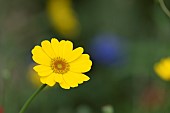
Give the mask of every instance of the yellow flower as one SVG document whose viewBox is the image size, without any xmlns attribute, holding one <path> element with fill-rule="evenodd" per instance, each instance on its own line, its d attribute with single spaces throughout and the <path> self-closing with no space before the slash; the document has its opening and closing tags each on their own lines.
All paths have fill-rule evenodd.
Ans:
<svg viewBox="0 0 170 113">
<path fill-rule="evenodd" d="M 70 38 L 78 36 L 80 31 L 80 27 L 79 22 L 76 16 L 75 12 L 72 7 L 72 1 L 70 0 L 48 0 L 47 5 L 47 14 L 51 23 L 55 29 L 55 30 L 61 34 L 65 37 L 72 37 Z"/>
<path fill-rule="evenodd" d="M 164 80 L 170 80 L 170 56 L 169 58 L 165 58 L 160 60 L 160 62 L 159 62 L 154 65 L 154 69 L 157 74 Z"/>
<path fill-rule="evenodd" d="M 48 40 L 42 41 L 41 46 L 35 46 L 32 51 L 33 56 L 32 57 L 33 59 L 38 65 L 33 68 L 38 74 L 40 78 L 40 81 L 44 84 L 46 84 L 50 86 L 53 86 L 57 83 L 55 82 L 59 83 L 62 88 L 66 89 L 70 89 L 70 87 L 77 87 L 77 86 L 85 81 L 88 81 L 90 78 L 84 74 L 82 74 L 90 70 L 92 65 L 92 61 L 90 59 L 88 54 L 83 54 L 83 50 L 84 51 L 82 47 L 79 47 L 73 50 L 73 43 L 70 41 L 61 40 L 60 43 L 57 39 L 53 38 L 51 38 L 51 44 Z"/>
</svg>

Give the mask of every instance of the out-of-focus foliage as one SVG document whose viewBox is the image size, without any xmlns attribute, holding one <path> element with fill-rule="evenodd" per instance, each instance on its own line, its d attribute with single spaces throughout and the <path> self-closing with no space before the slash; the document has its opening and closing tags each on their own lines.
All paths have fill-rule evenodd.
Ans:
<svg viewBox="0 0 170 113">
<path fill-rule="evenodd" d="M 27 110 L 28 113 L 103 113 L 102 108 L 107 105 L 114 106 L 114 113 L 166 113 L 170 111 L 170 99 L 168 95 L 170 95 L 170 83 L 161 79 L 155 74 L 153 67 L 161 58 L 170 57 L 170 19 L 164 14 L 157 1 L 145 0 L 130 0 L 126 1 L 122 0 L 45 0 L 26 0 L 28 1 L 20 0 L 0 0 L 0 84 L 0 105 L 3 106 L 5 113 L 17 113 L 25 101 L 35 90 L 32 86 L 32 83 L 27 79 L 28 67 L 32 63 L 31 56 L 31 50 L 35 45 L 39 45 L 42 40 L 56 37 L 59 39 L 71 39 L 74 43 L 76 48 L 80 46 L 84 48 L 86 53 L 97 55 L 92 58 L 94 64 L 91 71 L 87 73 L 91 79 L 80 87 L 69 90 L 69 91 L 61 89 L 58 84 L 53 88 L 49 88 L 39 95 Z M 100 37 L 103 33 L 111 35 L 110 39 L 104 38 L 100 39 L 100 43 L 96 43 L 97 37 Z M 164 0 L 169 10 L 170 8 L 170 1 Z M 55 3 L 53 8 L 48 4 L 53 1 Z M 49 18 L 48 10 L 55 11 L 51 13 Z M 53 21 L 49 19 L 53 17 Z M 107 48 L 109 45 L 109 51 Z"/>
</svg>

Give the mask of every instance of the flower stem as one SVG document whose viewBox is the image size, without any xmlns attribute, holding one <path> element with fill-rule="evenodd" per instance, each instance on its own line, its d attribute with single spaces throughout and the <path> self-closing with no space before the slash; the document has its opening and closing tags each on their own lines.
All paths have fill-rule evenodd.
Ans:
<svg viewBox="0 0 170 113">
<path fill-rule="evenodd" d="M 164 0 L 159 0 L 160 5 L 165 14 L 170 18 L 170 12 L 166 6 L 164 2 Z"/>
<path fill-rule="evenodd" d="M 19 113 L 24 113 L 24 112 L 26 109 L 30 104 L 35 97 L 48 85 L 44 84 L 34 92 L 25 103 L 21 109 Z"/>
</svg>

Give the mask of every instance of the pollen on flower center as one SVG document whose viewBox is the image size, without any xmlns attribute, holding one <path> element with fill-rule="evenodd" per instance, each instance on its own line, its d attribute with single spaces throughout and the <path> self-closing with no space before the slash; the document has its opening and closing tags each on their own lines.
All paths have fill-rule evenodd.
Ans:
<svg viewBox="0 0 170 113">
<path fill-rule="evenodd" d="M 69 71 L 70 66 L 69 65 L 66 61 L 66 60 L 59 57 L 57 57 L 57 58 L 52 60 L 51 67 L 54 72 L 59 74 L 63 74 Z"/>
</svg>

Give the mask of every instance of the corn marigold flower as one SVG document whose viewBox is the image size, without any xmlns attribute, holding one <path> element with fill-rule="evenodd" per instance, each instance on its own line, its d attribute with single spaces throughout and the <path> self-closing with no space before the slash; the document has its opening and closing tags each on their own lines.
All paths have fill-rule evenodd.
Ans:
<svg viewBox="0 0 170 113">
<path fill-rule="evenodd" d="M 77 87 L 79 83 L 80 84 L 81 84 L 85 81 L 88 81 L 90 78 L 84 74 L 83 73 L 87 72 L 91 69 L 92 63 L 88 54 L 83 54 L 83 50 L 84 51 L 82 47 L 79 47 L 73 50 L 73 44 L 71 41 L 67 41 L 63 40 L 59 41 L 55 38 L 51 38 L 51 43 L 47 40 L 41 42 L 41 46 L 35 46 L 32 51 L 33 57 L 32 55 L 33 60 L 39 65 L 37 65 L 33 68 L 38 74 L 40 78 L 40 81 L 44 84 L 46 84 L 50 86 L 54 86 L 58 82 L 60 86 L 65 89 L 70 89 L 70 87 Z"/>
<path fill-rule="evenodd" d="M 157 74 L 164 80 L 168 80 L 166 81 L 170 80 L 170 57 L 162 59 L 161 58 L 160 62 L 159 62 L 154 65 L 154 69 Z"/>
</svg>

